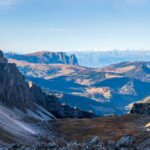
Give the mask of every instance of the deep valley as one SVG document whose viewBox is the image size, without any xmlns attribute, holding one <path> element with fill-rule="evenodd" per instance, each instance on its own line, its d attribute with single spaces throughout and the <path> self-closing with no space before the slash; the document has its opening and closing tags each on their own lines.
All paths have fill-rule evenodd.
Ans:
<svg viewBox="0 0 150 150">
<path fill-rule="evenodd" d="M 55 56 L 55 54 L 45 54 L 45 52 L 37 59 L 43 62 L 34 62 L 36 59 L 32 59 L 33 63 L 27 60 L 19 60 L 12 58 L 7 59 L 3 57 L 3 53 L 0 51 L 0 98 L 0 149 L 5 150 L 89 150 L 120 150 L 124 149 L 139 150 L 148 150 L 150 147 L 150 103 L 149 99 L 150 90 L 149 62 L 125 62 L 98 69 L 79 66 L 76 59 L 76 64 L 68 64 L 63 60 L 61 64 L 52 64 L 49 60 L 44 62 L 46 56 Z M 57 55 L 57 59 L 61 60 L 62 52 L 61 56 Z M 66 59 L 70 58 L 64 55 Z M 37 53 L 35 57 L 39 57 Z M 21 73 L 25 75 L 24 77 Z"/>
</svg>

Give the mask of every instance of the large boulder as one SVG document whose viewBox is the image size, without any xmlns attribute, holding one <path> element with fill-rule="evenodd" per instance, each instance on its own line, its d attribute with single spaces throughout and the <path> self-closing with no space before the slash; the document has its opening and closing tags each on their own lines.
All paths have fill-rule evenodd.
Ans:
<svg viewBox="0 0 150 150">
<path fill-rule="evenodd" d="M 145 140 L 139 144 L 138 143 L 138 147 L 137 145 L 138 149 L 143 150 L 150 150 L 150 138 Z"/>
<path fill-rule="evenodd" d="M 143 114 L 150 115 L 150 103 L 135 103 L 132 108 L 130 113 L 135 114 Z"/>
<path fill-rule="evenodd" d="M 116 147 L 120 150 L 122 148 L 132 148 L 134 144 L 135 140 L 135 138 L 134 137 L 130 135 L 125 135 L 127 136 L 124 136 L 117 142 Z"/>
<path fill-rule="evenodd" d="M 99 138 L 98 136 L 95 136 L 93 137 L 88 141 L 84 143 L 83 142 L 83 146 L 82 149 L 85 150 L 106 150 L 103 143 Z"/>
<path fill-rule="evenodd" d="M 116 146 L 116 145 L 115 141 L 111 140 L 108 140 L 108 144 L 107 142 L 108 146 L 108 150 L 115 150 Z"/>
</svg>

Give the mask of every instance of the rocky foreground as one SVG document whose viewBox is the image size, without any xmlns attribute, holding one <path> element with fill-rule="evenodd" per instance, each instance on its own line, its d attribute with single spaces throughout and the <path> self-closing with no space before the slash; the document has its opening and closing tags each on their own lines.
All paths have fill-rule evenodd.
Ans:
<svg viewBox="0 0 150 150">
<path fill-rule="evenodd" d="M 127 135 L 128 136 L 123 136 L 121 139 L 116 142 L 112 140 L 109 140 L 107 144 L 107 146 L 105 146 L 103 142 L 96 136 L 92 138 L 85 142 L 81 143 L 74 142 L 68 143 L 64 143 L 64 141 L 58 141 L 47 138 L 43 139 L 39 139 L 39 142 L 32 146 L 31 147 L 22 145 L 18 145 L 16 144 L 12 145 L 8 148 L 5 147 L 1 149 L 4 150 L 41 150 L 149 150 L 150 148 L 150 139 L 143 142 L 143 143 L 136 145 L 135 144 L 135 139 L 133 136 Z"/>
<path fill-rule="evenodd" d="M 41 122 L 35 124 L 40 128 L 40 133 L 35 135 L 31 136 L 30 142 L 25 143 L 26 140 L 12 143 L 6 146 L 1 146 L 1 150 L 9 150 L 7 149 L 14 150 L 150 150 L 150 125 L 148 125 L 150 120 L 150 116 L 142 116 L 143 119 L 141 121 L 141 116 L 135 115 L 127 115 L 125 116 L 103 117 L 92 119 L 64 119 L 46 122 L 41 123 Z"/>
</svg>

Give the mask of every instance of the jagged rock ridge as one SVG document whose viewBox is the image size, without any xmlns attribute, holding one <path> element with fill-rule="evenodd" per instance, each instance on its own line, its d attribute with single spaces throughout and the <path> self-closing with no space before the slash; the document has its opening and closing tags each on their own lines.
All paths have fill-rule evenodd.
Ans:
<svg viewBox="0 0 150 150">
<path fill-rule="evenodd" d="M 16 107 L 22 110 L 25 110 L 25 108 L 29 108 L 33 107 L 33 97 L 32 93 L 31 93 L 27 83 L 23 81 L 25 80 L 25 79 L 23 75 L 16 69 L 16 65 L 15 64 L 11 64 L 7 63 L 7 61 L 3 56 L 3 54 L 0 50 L 0 101 L 8 106 L 12 108 L 12 107 Z"/>
</svg>

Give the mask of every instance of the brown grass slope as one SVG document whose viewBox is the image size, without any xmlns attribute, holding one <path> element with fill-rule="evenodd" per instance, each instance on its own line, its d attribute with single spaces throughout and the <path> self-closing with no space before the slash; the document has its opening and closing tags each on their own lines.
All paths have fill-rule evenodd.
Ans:
<svg viewBox="0 0 150 150">
<path fill-rule="evenodd" d="M 96 135 L 97 136 L 99 136 L 101 140 L 105 142 L 110 138 L 111 138 L 116 141 L 122 137 L 124 135 L 131 135 L 135 136 L 137 140 L 136 141 L 138 142 L 150 137 L 150 136 L 149 132 L 143 132 L 144 127 L 149 121 L 150 123 L 150 116 L 127 115 L 126 115 L 122 116 L 104 117 L 103 117 L 92 119 L 82 119 L 84 120 L 76 119 L 70 119 L 58 120 L 54 122 L 53 123 L 54 127 L 57 132 L 65 137 L 68 141 L 73 140 L 82 141 Z"/>
</svg>

